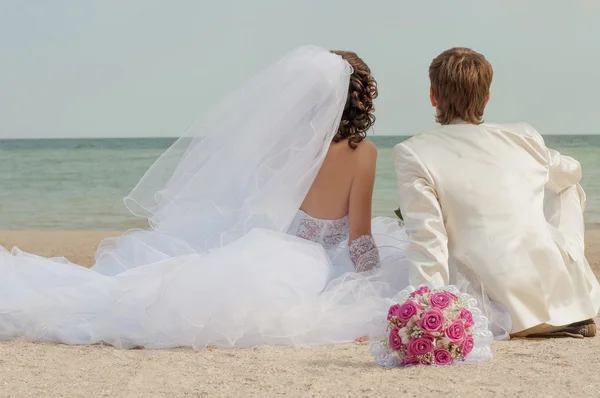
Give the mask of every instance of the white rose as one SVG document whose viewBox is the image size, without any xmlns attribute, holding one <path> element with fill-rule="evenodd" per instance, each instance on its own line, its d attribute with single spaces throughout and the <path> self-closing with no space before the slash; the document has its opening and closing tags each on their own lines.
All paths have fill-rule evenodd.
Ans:
<svg viewBox="0 0 600 398">
<path fill-rule="evenodd" d="M 406 327 L 404 327 L 399 330 L 398 334 L 401 339 L 401 341 L 404 343 L 402 344 L 407 344 L 409 340 L 409 337 L 408 332 Z"/>
</svg>

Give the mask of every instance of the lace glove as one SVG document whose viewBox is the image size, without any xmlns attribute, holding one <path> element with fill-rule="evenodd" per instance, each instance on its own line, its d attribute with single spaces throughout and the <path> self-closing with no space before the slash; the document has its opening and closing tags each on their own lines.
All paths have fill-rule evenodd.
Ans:
<svg viewBox="0 0 600 398">
<path fill-rule="evenodd" d="M 350 256 L 355 266 L 356 272 L 364 272 L 372 269 L 379 265 L 380 261 L 379 252 L 372 236 L 370 235 L 363 235 L 349 243 L 349 250 Z"/>
</svg>

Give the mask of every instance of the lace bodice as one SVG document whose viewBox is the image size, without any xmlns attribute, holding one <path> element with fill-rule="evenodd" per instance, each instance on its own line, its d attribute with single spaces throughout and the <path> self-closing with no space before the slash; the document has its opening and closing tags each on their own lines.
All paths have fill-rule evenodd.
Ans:
<svg viewBox="0 0 600 398">
<path fill-rule="evenodd" d="M 348 242 L 349 236 L 349 219 L 348 215 L 337 220 L 317 219 L 300 210 L 293 221 L 288 231 L 289 234 L 321 244 L 327 250 L 331 249 L 345 242 Z M 364 235 L 348 243 L 349 256 L 354 264 L 356 272 L 361 272 L 369 270 L 373 268 L 379 264 L 379 253 L 375 243 L 373 237 L 369 235 Z"/>
<path fill-rule="evenodd" d="M 336 246 L 341 243 L 348 240 L 349 236 L 349 221 L 348 216 L 335 220 L 318 219 L 313 217 L 302 211 L 299 211 L 292 224 L 289 230 L 290 234 L 321 244 L 327 249 Z"/>
</svg>

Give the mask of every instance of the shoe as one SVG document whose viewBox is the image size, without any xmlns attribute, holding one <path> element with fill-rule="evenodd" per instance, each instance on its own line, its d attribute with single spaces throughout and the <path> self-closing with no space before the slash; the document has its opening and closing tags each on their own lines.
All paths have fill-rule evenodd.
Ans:
<svg viewBox="0 0 600 398">
<path fill-rule="evenodd" d="M 596 335 L 597 329 L 596 325 L 593 319 L 589 319 L 584 321 L 574 323 L 567 326 L 562 329 L 553 332 L 536 334 L 529 335 L 526 337 L 533 338 L 546 338 L 561 337 L 584 338 L 594 337 Z"/>
<path fill-rule="evenodd" d="M 575 333 L 582 335 L 584 337 L 594 337 L 597 331 L 597 327 L 593 319 L 589 319 L 584 321 L 579 322 L 569 325 L 568 329 L 573 329 Z"/>
</svg>

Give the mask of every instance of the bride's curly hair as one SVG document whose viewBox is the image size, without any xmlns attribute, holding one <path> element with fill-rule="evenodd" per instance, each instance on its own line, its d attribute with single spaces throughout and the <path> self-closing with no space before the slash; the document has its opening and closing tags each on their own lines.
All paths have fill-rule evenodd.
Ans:
<svg viewBox="0 0 600 398">
<path fill-rule="evenodd" d="M 373 101 L 378 95 L 377 83 L 371 73 L 370 69 L 367 65 L 356 53 L 347 51 L 332 51 L 332 53 L 339 55 L 351 65 L 353 70 L 350 80 L 348 95 L 347 99 L 337 134 L 333 137 L 333 142 L 338 142 L 347 139 L 349 147 L 355 150 L 359 142 L 365 139 L 367 130 L 371 128 L 375 122 L 374 107 Z"/>
</svg>

